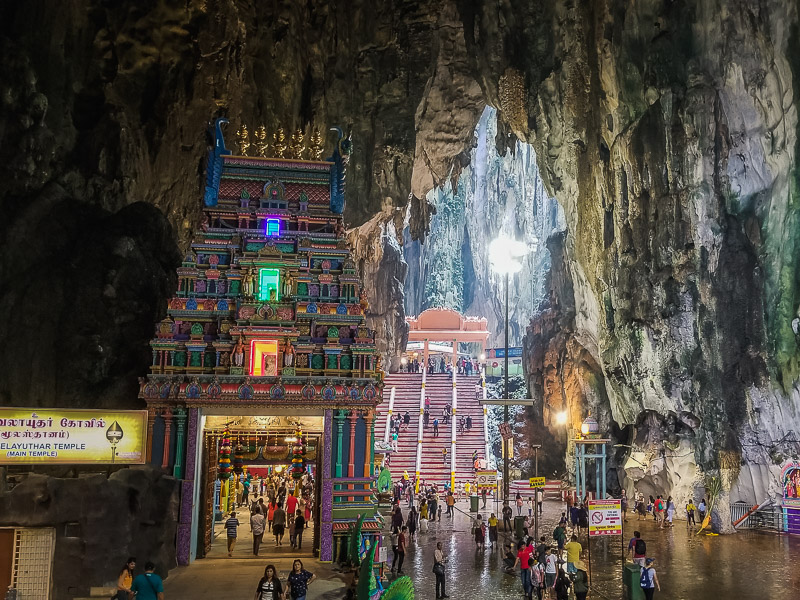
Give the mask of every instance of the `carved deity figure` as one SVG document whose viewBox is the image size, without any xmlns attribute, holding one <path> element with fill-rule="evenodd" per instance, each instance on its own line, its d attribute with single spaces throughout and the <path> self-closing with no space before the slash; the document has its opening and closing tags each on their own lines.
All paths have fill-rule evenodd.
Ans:
<svg viewBox="0 0 800 600">
<path fill-rule="evenodd" d="M 291 367 L 294 365 L 294 361 L 295 351 L 292 344 L 288 338 L 286 344 L 283 350 L 283 365 L 286 367 Z"/>
<path fill-rule="evenodd" d="M 321 160 L 322 155 L 323 151 L 322 144 L 322 139 L 321 134 L 318 128 L 315 126 L 310 137 L 309 158 L 317 161 Z"/>
<path fill-rule="evenodd" d="M 236 367 L 242 367 L 244 362 L 244 348 L 243 339 L 240 335 L 238 342 L 231 353 L 231 360 L 232 364 Z"/>
<path fill-rule="evenodd" d="M 359 303 L 363 312 L 366 313 L 369 307 L 369 302 L 367 298 L 367 292 L 365 288 L 361 288 L 359 295 Z"/>
<path fill-rule="evenodd" d="M 283 289 L 283 296 L 287 298 L 293 296 L 294 284 L 294 279 L 292 275 L 287 273 L 287 274 L 284 280 Z"/>
<path fill-rule="evenodd" d="M 241 156 L 247 156 L 251 145 L 249 138 L 249 133 L 246 125 L 242 124 L 240 128 L 236 133 L 238 143 Z"/>
<path fill-rule="evenodd" d="M 269 302 L 273 303 L 277 301 L 277 298 L 276 291 L 274 288 L 269 290 Z"/>
<path fill-rule="evenodd" d="M 285 132 L 283 128 L 279 128 L 273 135 L 273 149 L 276 157 L 283 158 L 285 152 L 287 148 Z"/>
<path fill-rule="evenodd" d="M 243 292 L 246 299 L 252 299 L 254 295 L 255 275 L 251 266 L 246 273 L 243 279 Z"/>
<path fill-rule="evenodd" d="M 335 230 L 335 234 L 337 239 L 345 238 L 346 234 L 346 230 L 343 223 L 343 219 L 339 219 L 336 223 Z"/>
<path fill-rule="evenodd" d="M 277 375 L 277 361 L 275 355 L 267 353 L 263 354 L 263 376 L 273 376 Z"/>
<path fill-rule="evenodd" d="M 303 144 L 304 138 L 304 133 L 302 129 L 298 129 L 292 134 L 290 148 L 290 154 L 292 158 L 298 159 L 302 159 L 305 151 L 305 145 Z"/>
<path fill-rule="evenodd" d="M 376 356 L 375 363 L 375 371 L 381 371 L 382 369 L 382 357 L 380 354 Z"/>
<path fill-rule="evenodd" d="M 266 128 L 262 124 L 255 132 L 255 136 L 256 140 L 255 144 L 258 156 L 262 157 L 266 157 L 268 148 L 267 133 Z"/>
</svg>

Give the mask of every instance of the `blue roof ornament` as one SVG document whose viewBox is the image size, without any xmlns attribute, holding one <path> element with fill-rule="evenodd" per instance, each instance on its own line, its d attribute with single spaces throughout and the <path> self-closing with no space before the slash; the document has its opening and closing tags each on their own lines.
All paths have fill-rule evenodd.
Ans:
<svg viewBox="0 0 800 600">
<path fill-rule="evenodd" d="M 228 123 L 227 118 L 216 118 L 214 128 L 214 146 L 208 153 L 207 180 L 205 188 L 204 200 L 205 206 L 210 207 L 216 206 L 218 202 L 219 187 L 223 164 L 223 156 L 232 154 L 231 150 L 226 149 L 221 126 Z"/>
<path fill-rule="evenodd" d="M 352 136 L 349 130 L 346 138 L 341 128 L 337 126 L 331 128 L 331 131 L 336 131 L 338 135 L 337 142 L 332 156 L 326 159 L 334 164 L 331 170 L 331 183 L 330 210 L 335 214 L 343 214 L 345 205 L 345 186 L 346 172 L 352 150 Z"/>
</svg>

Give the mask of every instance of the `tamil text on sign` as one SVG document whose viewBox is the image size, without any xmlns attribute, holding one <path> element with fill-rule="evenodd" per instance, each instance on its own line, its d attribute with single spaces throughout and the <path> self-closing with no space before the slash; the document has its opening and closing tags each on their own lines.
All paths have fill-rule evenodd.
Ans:
<svg viewBox="0 0 800 600">
<path fill-rule="evenodd" d="M 608 500 L 588 500 L 589 516 L 589 536 L 618 535 L 622 535 L 622 527 L 621 504 L 619 499 L 612 499 Z"/>
<path fill-rule="evenodd" d="M 0 408 L 0 464 L 21 464 L 44 463 L 78 464 L 93 463 L 140 464 L 145 463 L 147 416 L 147 411 L 70 410 L 17 408 Z"/>
</svg>

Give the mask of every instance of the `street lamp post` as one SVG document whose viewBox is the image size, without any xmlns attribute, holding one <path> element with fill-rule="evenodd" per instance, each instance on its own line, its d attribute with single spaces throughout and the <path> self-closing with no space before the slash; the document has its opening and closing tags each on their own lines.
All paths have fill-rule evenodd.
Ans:
<svg viewBox="0 0 800 600">
<path fill-rule="evenodd" d="M 489 244 L 489 257 L 493 270 L 498 273 L 504 275 L 504 343 L 505 348 L 504 365 L 504 386 L 505 398 L 509 400 L 509 275 L 520 271 L 522 267 L 521 259 L 528 251 L 527 245 L 502 235 Z M 508 443 L 504 438 L 503 467 L 503 491 L 504 499 L 508 501 L 509 493 L 509 452 Z M 504 407 L 504 423 L 509 423 L 509 411 L 507 403 Z"/>
</svg>

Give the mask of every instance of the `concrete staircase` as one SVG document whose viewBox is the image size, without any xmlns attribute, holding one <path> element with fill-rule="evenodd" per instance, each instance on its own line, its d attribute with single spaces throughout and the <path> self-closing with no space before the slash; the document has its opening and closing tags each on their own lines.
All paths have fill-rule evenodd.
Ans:
<svg viewBox="0 0 800 600">
<path fill-rule="evenodd" d="M 385 378 L 384 403 L 379 407 L 380 413 L 376 426 L 376 439 L 384 439 L 391 387 L 395 387 L 393 414 L 403 416 L 407 410 L 411 419 L 408 430 L 400 431 L 398 451 L 392 454 L 390 469 L 396 479 L 406 471 L 413 478 L 416 465 L 420 393 L 423 374 L 411 373 L 394 373 Z M 451 428 L 455 423 L 441 424 L 442 409 L 452 401 L 452 377 L 446 374 L 428 374 L 426 380 L 426 395 L 431 401 L 429 426 L 423 430 L 422 457 L 420 477 L 427 482 L 442 485 L 450 481 Z M 456 482 L 472 480 L 474 476 L 472 453 L 477 450 L 479 456 L 485 457 L 483 409 L 476 398 L 475 385 L 481 381 L 478 376 L 457 376 L 457 410 L 456 419 L 461 415 L 472 417 L 472 429 L 456 435 Z M 440 418 L 439 436 L 433 437 L 433 418 Z M 448 454 L 446 465 L 442 459 L 442 448 L 447 448 Z"/>
</svg>

